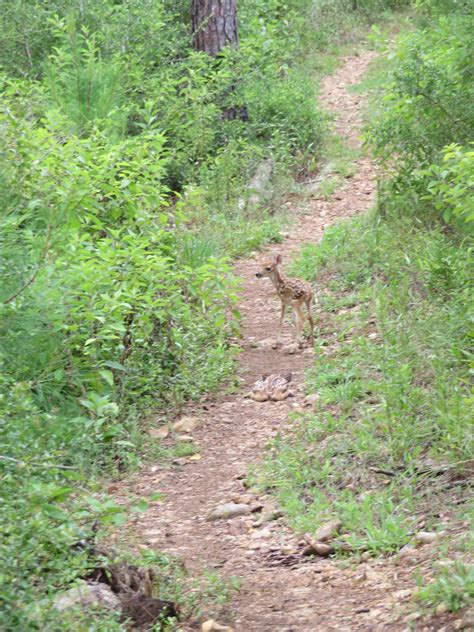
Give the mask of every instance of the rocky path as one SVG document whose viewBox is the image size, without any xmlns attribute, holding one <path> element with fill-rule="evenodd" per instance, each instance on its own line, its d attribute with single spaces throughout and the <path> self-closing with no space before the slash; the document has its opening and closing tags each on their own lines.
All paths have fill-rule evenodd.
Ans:
<svg viewBox="0 0 474 632">
<path fill-rule="evenodd" d="M 146 495 L 159 490 L 164 493 L 165 502 L 152 504 L 145 514 L 135 519 L 133 530 L 137 541 L 180 556 L 191 573 L 212 567 L 223 577 L 238 577 L 243 585 L 231 604 L 231 614 L 225 622 L 237 632 L 316 632 L 370 630 L 408 630 L 408 623 L 395 622 L 394 610 L 411 592 L 402 568 L 386 561 L 368 561 L 344 569 L 338 562 L 326 558 L 289 565 L 282 563 L 284 556 L 297 548 L 299 538 L 288 529 L 282 518 L 259 524 L 259 517 L 272 507 L 270 499 L 253 497 L 243 486 L 243 479 L 250 465 L 259 461 L 269 439 L 283 428 L 290 412 L 304 404 L 303 372 L 312 362 L 312 349 L 291 355 L 261 342 L 276 334 L 279 311 L 279 302 L 269 281 L 254 277 L 260 256 L 236 263 L 235 272 L 245 280 L 239 308 L 243 316 L 243 336 L 239 372 L 246 384 L 240 393 L 211 399 L 188 412 L 201 421 L 191 435 L 200 448 L 198 456 L 181 458 L 169 469 L 150 466 L 129 482 L 123 491 Z M 374 166 L 367 157 L 356 160 L 356 173 L 342 184 L 329 200 L 318 199 L 317 192 L 298 213 L 298 219 L 285 243 L 266 248 L 268 254 L 281 253 L 287 263 L 303 243 L 319 241 L 326 226 L 367 209 L 375 202 Z M 360 119 L 363 97 L 348 92 L 347 88 L 361 80 L 374 54 L 366 51 L 357 56 L 345 58 L 339 70 L 323 82 L 321 98 L 323 105 L 334 113 L 336 131 L 355 147 L 359 145 Z M 278 373 L 292 371 L 295 396 L 282 402 L 258 403 L 244 397 L 249 385 L 263 373 Z M 256 511 L 226 520 L 207 521 L 205 517 L 217 507 L 233 501 Z M 290 341 L 292 332 L 288 325 L 284 336 Z"/>
</svg>

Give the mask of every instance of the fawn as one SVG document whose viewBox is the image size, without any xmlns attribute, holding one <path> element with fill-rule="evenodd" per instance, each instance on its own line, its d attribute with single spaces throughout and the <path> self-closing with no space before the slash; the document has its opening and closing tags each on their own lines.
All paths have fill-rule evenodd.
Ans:
<svg viewBox="0 0 474 632">
<path fill-rule="evenodd" d="M 311 306 L 313 298 L 313 291 L 311 285 L 307 282 L 299 279 L 286 277 L 279 268 L 283 258 L 278 253 L 272 260 L 264 262 L 261 270 L 255 274 L 257 278 L 269 277 L 272 282 L 281 301 L 281 313 L 279 327 L 279 336 L 281 333 L 284 317 L 287 306 L 291 304 L 293 311 L 297 338 L 301 336 L 304 324 L 304 316 L 301 305 L 305 304 L 308 314 L 308 318 L 310 326 L 310 339 L 312 344 L 314 341 L 314 324 L 311 311 Z"/>
</svg>

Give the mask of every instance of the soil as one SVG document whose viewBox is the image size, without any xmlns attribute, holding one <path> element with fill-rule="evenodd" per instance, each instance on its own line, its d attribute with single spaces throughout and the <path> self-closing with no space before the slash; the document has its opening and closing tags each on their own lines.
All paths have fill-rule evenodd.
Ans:
<svg viewBox="0 0 474 632">
<path fill-rule="evenodd" d="M 263 254 L 236 262 L 235 271 L 243 280 L 239 309 L 243 316 L 242 352 L 239 357 L 239 374 L 244 383 L 240 391 L 231 395 L 219 394 L 186 412 L 199 417 L 200 425 L 191 435 L 199 448 L 199 457 L 178 457 L 170 468 L 150 464 L 121 488 L 119 496 L 132 492 L 145 496 L 157 491 L 164 493 L 165 502 L 152 503 L 146 513 L 134 519 L 132 526 L 134 539 L 138 544 L 179 556 L 191 574 L 198 574 L 206 568 L 215 569 L 223 579 L 237 576 L 243 585 L 233 597 L 227 614 L 220 617 L 219 623 L 229 625 L 237 632 L 315 632 L 373 630 L 455 630 L 449 614 L 434 620 L 425 617 L 412 605 L 405 608 L 415 585 L 414 574 L 429 563 L 429 546 L 408 550 L 396 557 L 345 563 L 329 558 L 304 558 L 290 554 L 301 549 L 300 536 L 291 531 L 283 517 L 257 527 L 260 506 L 271 504 L 271 499 L 254 495 L 243 486 L 249 468 L 261 459 L 269 439 L 291 422 L 288 414 L 304 405 L 304 372 L 312 363 L 312 350 L 307 348 L 290 356 L 281 349 L 255 347 L 262 340 L 276 337 L 279 314 L 279 301 L 269 280 L 255 278 L 260 259 L 281 252 L 284 266 L 304 243 L 320 240 L 326 228 L 336 222 L 367 210 L 374 204 L 376 191 L 375 166 L 367 156 L 356 160 L 356 173 L 345 180 L 329 200 L 318 198 L 317 192 L 296 209 L 294 226 L 284 243 L 265 248 Z M 335 131 L 354 147 L 358 147 L 364 96 L 348 92 L 348 87 L 360 82 L 375 54 L 365 50 L 358 55 L 343 58 L 340 69 L 323 80 L 320 102 L 335 115 Z M 264 373 L 280 374 L 292 371 L 294 396 L 280 402 L 259 403 L 244 397 L 254 381 Z M 206 515 L 218 506 L 229 502 L 246 503 L 256 512 L 226 520 L 206 521 Z M 289 322 L 284 329 L 284 343 L 293 342 L 293 329 Z M 199 630 L 201 621 L 183 624 L 182 630 Z"/>
</svg>

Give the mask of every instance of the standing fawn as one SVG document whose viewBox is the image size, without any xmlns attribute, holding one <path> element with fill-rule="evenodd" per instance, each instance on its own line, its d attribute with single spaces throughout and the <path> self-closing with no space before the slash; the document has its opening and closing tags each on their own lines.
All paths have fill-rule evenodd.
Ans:
<svg viewBox="0 0 474 632">
<path fill-rule="evenodd" d="M 257 278 L 268 277 L 272 282 L 281 301 L 281 313 L 279 327 L 279 335 L 281 335 L 284 317 L 287 306 L 291 304 L 293 310 L 297 339 L 302 335 L 304 324 L 304 315 L 302 309 L 304 303 L 308 312 L 308 318 L 310 326 L 310 339 L 312 344 L 314 341 L 314 324 L 311 311 L 311 306 L 313 298 L 313 291 L 311 285 L 307 282 L 299 279 L 286 277 L 279 268 L 283 258 L 279 254 L 271 260 L 264 262 L 261 270 L 255 274 Z"/>
</svg>

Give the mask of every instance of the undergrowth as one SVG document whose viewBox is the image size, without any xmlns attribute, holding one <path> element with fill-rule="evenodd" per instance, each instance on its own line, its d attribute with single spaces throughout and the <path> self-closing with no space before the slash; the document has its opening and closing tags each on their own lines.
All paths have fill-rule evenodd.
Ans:
<svg viewBox="0 0 474 632">
<path fill-rule="evenodd" d="M 417 20 L 388 52 L 389 60 L 379 61 L 358 90 L 372 90 L 375 95 L 367 113 L 367 143 L 386 170 L 380 181 L 378 207 L 369 214 L 337 225 L 326 231 L 321 244 L 304 246 L 291 272 L 316 284 L 320 322 L 315 362 L 306 375 L 306 392 L 319 396 L 313 412 L 293 414 L 289 428 L 272 442 L 258 478 L 260 486 L 273 491 L 293 528 L 302 533 L 315 531 L 319 525 L 336 516 L 344 524 L 338 544 L 342 553 L 346 544 L 354 553 L 393 554 L 413 542 L 418 530 L 442 531 L 438 554 L 444 564 L 429 584 L 421 578 L 417 599 L 431 607 L 443 603 L 446 610 L 459 610 L 473 600 L 472 566 L 468 563 L 473 544 L 468 531 L 473 447 L 472 348 L 472 292 L 473 264 L 472 223 L 472 152 L 468 142 L 472 128 L 472 77 L 466 67 L 472 40 L 467 36 L 473 20 L 465 2 L 455 6 L 420 2 Z"/>
<path fill-rule="evenodd" d="M 455 242 L 440 229 L 421 230 L 406 219 L 379 220 L 371 216 L 347 222 L 328 230 L 320 246 L 305 246 L 294 269 L 299 275 L 318 283 L 320 325 L 315 364 L 307 373 L 307 392 L 320 395 L 313 413 L 295 414 L 289 432 L 273 441 L 262 474 L 263 485 L 273 490 L 293 526 L 302 533 L 312 531 L 335 515 L 344 524 L 344 540 L 354 551 L 395 552 L 410 542 L 421 522 L 427 530 L 449 529 L 449 520 L 462 519 L 469 498 L 468 485 L 473 446 L 472 428 L 473 404 L 470 389 L 469 316 L 471 312 L 472 246 Z M 461 552 L 466 543 L 459 541 Z"/>
<path fill-rule="evenodd" d="M 90 564 L 75 544 L 89 535 L 96 520 L 105 529 L 123 523 L 131 507 L 120 507 L 105 496 L 98 481 L 136 467 L 149 455 L 164 459 L 166 454 L 145 434 L 145 415 L 154 409 L 170 410 L 233 378 L 233 340 L 239 326 L 231 259 L 281 237 L 280 198 L 291 179 L 315 171 L 327 118 L 316 106 L 313 80 L 303 65 L 313 47 L 333 49 L 338 31 L 350 42 L 352 26 L 367 25 L 372 16 L 410 4 L 402 0 L 385 3 L 375 0 L 328 2 L 243 2 L 239 4 L 240 45 L 213 59 L 192 50 L 187 2 L 87 0 L 80 1 L 0 0 L 0 94 L 0 203 L 0 302 L 0 388 L 2 492 L 0 560 L 0 625 L 10 630 L 74 628 L 75 619 L 62 624 L 50 608 L 54 594 L 74 584 Z M 272 162 L 272 182 L 258 204 L 251 204 L 248 182 L 264 159 Z M 103 612 L 87 629 L 123 629 L 123 625 Z M 225 108 L 246 106 L 248 120 L 226 120 Z M 321 53 L 311 70 L 327 70 L 334 60 Z M 343 163 L 334 170 L 344 176 L 349 166 Z M 146 503 L 135 503 L 135 510 L 146 510 Z"/>
</svg>

